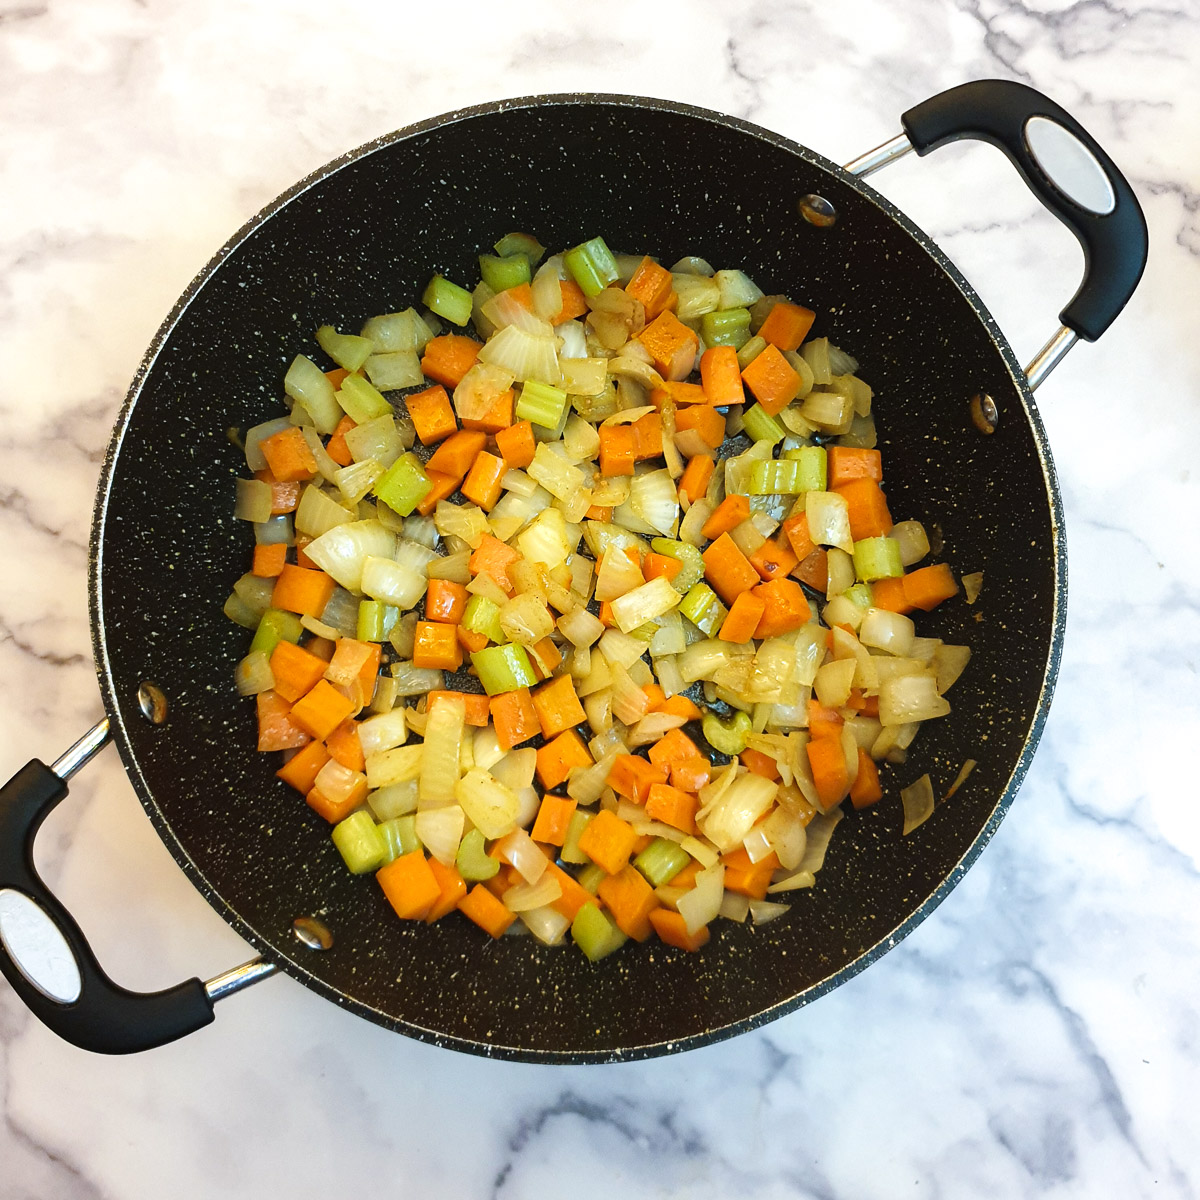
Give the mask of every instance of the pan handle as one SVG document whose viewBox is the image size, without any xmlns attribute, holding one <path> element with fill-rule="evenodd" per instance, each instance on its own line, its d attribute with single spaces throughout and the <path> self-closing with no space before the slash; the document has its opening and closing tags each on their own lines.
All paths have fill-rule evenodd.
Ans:
<svg viewBox="0 0 1200 1200">
<path fill-rule="evenodd" d="M 847 171 L 863 177 L 913 148 L 920 156 L 952 141 L 968 138 L 986 141 L 1002 150 L 1040 201 L 1075 234 L 1085 253 L 1085 272 L 1080 288 L 1059 315 L 1063 326 L 1084 340 L 1095 341 L 1119 314 L 1137 286 L 1147 261 L 1148 237 L 1144 214 L 1130 185 L 1105 151 L 1069 113 L 1035 89 L 1009 80 L 978 80 L 951 88 L 906 111 L 900 118 L 905 134 L 847 165 Z M 1075 339 L 1061 331 L 1044 351 L 1059 343 L 1055 361 Z"/>
<path fill-rule="evenodd" d="M 195 978 L 159 993 L 134 993 L 116 984 L 102 970 L 78 924 L 44 884 L 33 865 L 33 844 L 43 820 L 68 794 L 65 780 L 108 743 L 108 721 L 102 721 L 50 768 L 35 758 L 0 789 L 0 969 L 24 1003 L 51 1031 L 80 1048 L 100 1053 L 121 1054 L 151 1049 L 177 1039 L 213 1021 L 213 1000 L 273 971 L 267 963 L 250 964 L 206 984 Z M 37 977 L 21 960 L 34 958 L 34 950 L 42 968 Z M 56 946 L 61 952 L 50 955 L 47 969 L 46 945 Z"/>
</svg>

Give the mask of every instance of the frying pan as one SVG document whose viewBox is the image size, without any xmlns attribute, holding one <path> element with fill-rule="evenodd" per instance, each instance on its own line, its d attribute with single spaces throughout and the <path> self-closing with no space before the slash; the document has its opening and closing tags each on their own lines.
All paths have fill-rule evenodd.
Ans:
<svg viewBox="0 0 1200 1200">
<path fill-rule="evenodd" d="M 359 1015 L 427 1042 L 486 1055 L 545 1062 L 596 1062 L 661 1055 L 731 1036 L 796 1009 L 853 976 L 911 931 L 952 889 L 992 835 L 1019 787 L 1046 717 L 1065 626 L 1065 551 L 1059 490 L 1032 391 L 1075 340 L 1098 338 L 1128 299 L 1146 262 L 1146 224 L 1131 190 L 1103 149 L 1059 106 L 1018 83 L 981 80 L 943 93 L 903 114 L 903 134 L 843 168 L 776 134 L 717 113 L 661 101 L 606 95 L 536 96 L 463 110 L 369 143 L 308 177 L 242 228 L 191 284 L 161 328 L 136 375 L 113 433 L 97 495 L 91 547 L 90 596 L 95 657 L 107 718 L 49 768 L 33 760 L 0 792 L 0 969 L 29 1008 L 60 1036 L 91 1051 L 128 1052 L 157 1046 L 211 1022 L 214 1001 L 279 969 Z M 347 874 L 322 822 L 273 776 L 274 763 L 254 751 L 253 707 L 238 699 L 230 678 L 246 636 L 222 616 L 222 603 L 248 552 L 247 528 L 229 516 L 234 480 L 245 467 L 225 431 L 276 416 L 284 367 L 324 322 L 352 329 L 366 316 L 408 305 L 435 269 L 456 280 L 473 278 L 476 253 L 515 228 L 558 248 L 601 234 L 614 249 L 654 253 L 667 263 L 689 253 L 745 270 L 768 292 L 790 292 L 819 313 L 815 332 L 853 351 L 874 388 L 892 512 L 924 520 L 959 571 L 987 571 L 980 604 L 947 603 L 923 620 L 921 633 L 971 645 L 974 659 L 953 692 L 954 715 L 927 727 L 894 779 L 903 784 L 928 770 L 942 791 L 968 757 L 979 763 L 968 781 L 915 835 L 902 839 L 894 799 L 843 820 L 815 890 L 797 895 L 789 915 L 759 928 L 725 922 L 701 954 L 635 945 L 593 967 L 579 956 L 516 937 L 491 942 L 465 921 L 396 922 L 379 890 Z M 107 978 L 75 922 L 36 875 L 31 847 L 42 819 L 66 793 L 66 779 L 111 738 L 152 821 L 186 875 L 261 957 L 206 984 L 194 979 L 157 994 L 132 994 Z M 993 142 L 1085 247 L 1086 277 L 1044 350 L 1025 372 L 976 294 L 930 240 L 861 178 L 911 148 L 921 154 L 963 136 Z M 38 974 L 28 947 L 47 939 L 60 947 Z M 1047 134 L 1071 154 L 1053 159 Z"/>
</svg>

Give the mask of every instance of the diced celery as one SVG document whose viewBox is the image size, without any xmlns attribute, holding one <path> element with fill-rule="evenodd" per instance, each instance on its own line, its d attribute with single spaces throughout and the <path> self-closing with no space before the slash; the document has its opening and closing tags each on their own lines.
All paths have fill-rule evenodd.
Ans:
<svg viewBox="0 0 1200 1200">
<path fill-rule="evenodd" d="M 332 325 L 324 325 L 317 329 L 315 337 L 323 351 L 340 367 L 352 372 L 359 370 L 374 351 L 373 343 L 367 338 L 359 336 L 339 333 Z"/>
<path fill-rule="evenodd" d="M 750 339 L 749 326 L 751 315 L 747 308 L 734 308 L 704 314 L 701 319 L 701 329 L 704 340 L 707 346 L 731 346 L 737 350 Z"/>
<path fill-rule="evenodd" d="M 699 549 L 689 543 L 665 538 L 654 538 L 650 544 L 654 551 L 680 561 L 683 568 L 671 582 L 681 595 L 686 595 L 704 576 L 704 563 Z"/>
<path fill-rule="evenodd" d="M 473 829 L 465 834 L 460 844 L 456 859 L 456 866 L 463 879 L 469 882 L 480 882 L 491 878 L 499 871 L 500 862 L 486 854 L 484 835 L 477 829 Z"/>
<path fill-rule="evenodd" d="M 666 838 L 657 837 L 635 857 L 634 864 L 654 888 L 666 883 L 683 869 L 690 860 L 690 855 L 677 843 Z"/>
<path fill-rule="evenodd" d="M 864 610 L 873 606 L 873 596 L 870 586 L 865 583 L 856 583 L 842 593 L 845 597 Z"/>
<path fill-rule="evenodd" d="M 494 249 L 497 255 L 505 257 L 515 254 L 524 254 L 532 266 L 537 266 L 545 252 L 545 248 L 534 236 L 520 232 L 514 232 L 506 235 L 494 244 Z"/>
<path fill-rule="evenodd" d="M 367 642 L 381 642 L 385 641 L 399 617 L 399 608 L 378 601 L 365 599 L 359 602 L 356 634 L 357 640 Z"/>
<path fill-rule="evenodd" d="M 434 274 L 422 295 L 422 302 L 435 313 L 453 324 L 461 327 L 467 324 L 472 314 L 472 295 L 468 290 L 451 282 L 439 274 Z"/>
<path fill-rule="evenodd" d="M 783 440 L 787 433 L 786 429 L 773 417 L 767 413 L 756 403 L 742 414 L 743 425 L 747 435 L 754 441 L 766 441 L 773 445 Z"/>
<path fill-rule="evenodd" d="M 259 622 L 255 635 L 250 647 L 250 653 L 257 651 L 264 653 L 269 659 L 276 646 L 282 639 L 297 644 L 304 629 L 298 615 L 272 608 L 266 611 Z"/>
<path fill-rule="evenodd" d="M 714 637 L 729 613 L 708 584 L 697 583 L 680 602 L 679 610 L 683 615 L 709 637 Z"/>
<path fill-rule="evenodd" d="M 774 495 L 778 494 L 795 495 L 805 490 L 800 484 L 801 465 L 798 461 L 786 459 L 755 462 L 751 465 L 747 490 L 750 495 Z"/>
<path fill-rule="evenodd" d="M 584 810 L 577 809 L 571 816 L 560 857 L 565 862 L 577 865 L 584 865 L 589 864 L 591 860 L 579 847 L 579 839 L 586 828 L 594 818 L 595 814 Z"/>
<path fill-rule="evenodd" d="M 499 619 L 500 607 L 494 601 L 483 595 L 473 595 L 467 605 L 461 623 L 462 628 L 469 632 L 483 634 L 493 642 L 501 644 L 508 640 L 504 633 Z"/>
<path fill-rule="evenodd" d="M 577 876 L 577 883 L 592 895 L 596 895 L 600 884 L 607 877 L 607 873 L 598 865 L 593 863 L 584 867 Z"/>
<path fill-rule="evenodd" d="M 853 543 L 853 555 L 855 571 L 858 579 L 863 582 L 902 576 L 904 571 L 899 544 L 887 536 L 862 539 Z"/>
<path fill-rule="evenodd" d="M 801 492 L 826 490 L 827 472 L 827 452 L 824 446 L 801 446 L 797 452 L 797 460 L 800 465 L 799 483 Z"/>
<path fill-rule="evenodd" d="M 567 401 L 567 393 L 559 388 L 533 380 L 529 380 L 524 383 L 515 407 L 516 420 L 528 420 L 547 429 L 556 429 L 563 417 Z"/>
<path fill-rule="evenodd" d="M 595 963 L 620 947 L 627 939 L 611 919 L 596 904 L 588 903 L 581 907 L 575 917 L 571 927 L 572 938 L 589 960 Z"/>
<path fill-rule="evenodd" d="M 409 814 L 381 822 L 377 827 L 386 845 L 385 863 L 392 861 L 396 858 L 420 848 L 420 843 L 415 831 L 415 815 Z"/>
<path fill-rule="evenodd" d="M 433 487 L 420 461 L 411 451 L 400 456 L 376 482 L 373 488 L 376 496 L 401 516 L 409 516 Z"/>
<path fill-rule="evenodd" d="M 534 685 L 538 680 L 523 646 L 511 644 L 489 647 L 471 654 L 471 660 L 478 674 L 480 682 L 489 696 L 496 695 Z"/>
<path fill-rule="evenodd" d="M 563 264 L 586 296 L 593 297 L 619 278 L 619 269 L 615 259 L 602 238 L 595 237 L 563 253 Z"/>
<path fill-rule="evenodd" d="M 375 870 L 387 860 L 388 844 L 369 813 L 360 809 L 336 825 L 332 831 L 332 839 L 350 871 L 355 874 L 364 874 Z"/>
<path fill-rule="evenodd" d="M 483 281 L 495 294 L 531 281 L 530 259 L 523 253 L 508 254 L 502 257 L 484 254 L 479 256 L 480 271 Z"/>
<path fill-rule="evenodd" d="M 748 737 L 752 730 L 752 723 L 749 714 L 738 711 L 727 721 L 723 721 L 713 712 L 706 713 L 702 721 L 702 731 L 705 738 L 714 749 L 723 754 L 730 755 L 740 754 L 746 747 Z"/>
<path fill-rule="evenodd" d="M 392 416 L 395 412 L 385 397 L 366 379 L 359 375 L 346 375 L 336 396 L 338 402 L 346 413 L 357 425 L 384 415 Z"/>
</svg>

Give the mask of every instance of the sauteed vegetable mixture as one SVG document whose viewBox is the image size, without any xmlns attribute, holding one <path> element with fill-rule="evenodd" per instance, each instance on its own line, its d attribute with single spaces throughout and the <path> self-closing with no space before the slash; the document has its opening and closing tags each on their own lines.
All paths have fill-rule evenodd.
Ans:
<svg viewBox="0 0 1200 1200">
<path fill-rule="evenodd" d="M 322 326 L 315 340 L 334 370 L 298 355 L 283 378 L 289 412 L 244 433 L 249 479 L 238 480 L 236 512 L 256 533 L 251 570 L 237 582 L 224 611 L 254 634 L 235 683 L 257 706 L 259 750 L 284 754 L 278 773 L 328 823 L 349 871 L 373 875 L 399 918 L 432 922 L 457 910 L 494 937 L 525 930 L 551 946 L 571 939 L 594 962 L 633 937 L 697 951 L 716 919 L 768 921 L 788 910 L 772 896 L 812 886 L 845 801 L 860 809 L 882 800 L 878 761 L 902 762 L 922 722 L 950 712 L 944 694 L 966 666 L 969 650 L 918 635 L 911 615 L 953 598 L 959 587 L 946 564 L 922 565 L 931 547 L 919 521 L 892 521 L 872 416 L 872 391 L 847 353 L 810 333 L 816 314 L 786 295 L 766 295 L 743 273 L 687 257 L 668 270 L 649 257 L 612 254 L 600 236 L 552 257 L 528 234 L 510 234 L 479 258 L 481 280 L 473 291 L 435 274 L 417 308 L 371 317 L 357 335 Z M 903 793 L 906 834 L 933 811 L 933 790 L 927 776 Z"/>
</svg>

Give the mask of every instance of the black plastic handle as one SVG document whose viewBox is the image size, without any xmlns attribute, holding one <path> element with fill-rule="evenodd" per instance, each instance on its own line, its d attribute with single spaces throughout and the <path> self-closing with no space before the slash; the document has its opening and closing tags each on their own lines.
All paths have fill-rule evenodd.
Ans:
<svg viewBox="0 0 1200 1200">
<path fill-rule="evenodd" d="M 1059 316 L 1062 323 L 1087 341 L 1094 341 L 1106 330 L 1132 295 L 1143 273 L 1148 253 L 1148 234 L 1144 216 L 1130 185 L 1106 153 L 1071 115 L 1038 91 L 1023 84 L 1004 80 L 979 80 L 948 89 L 909 110 L 901 116 L 902 127 L 920 156 L 946 143 L 965 138 L 984 140 L 1002 149 L 1043 204 L 1077 236 L 1085 253 L 1085 274 L 1078 291 Z M 1113 190 L 1116 205 L 1106 214 L 1093 213 L 1063 194 L 1030 153 L 1025 128 L 1032 117 L 1044 117 L 1068 131 L 1094 156 Z"/>
<path fill-rule="evenodd" d="M 42 822 L 69 791 L 63 780 L 41 762 L 33 759 L 0 790 L 0 890 L 12 889 L 35 901 L 53 921 L 69 945 L 81 974 L 81 996 L 72 1003 L 59 1003 L 31 983 L 0 941 L 0 969 L 29 1009 L 57 1035 L 81 1048 L 98 1053 L 121 1054 L 153 1049 L 213 1022 L 213 1005 L 200 979 L 193 979 L 165 991 L 144 994 L 131 992 L 114 983 L 102 970 L 79 926 L 42 882 L 33 865 L 33 844 Z"/>
</svg>

